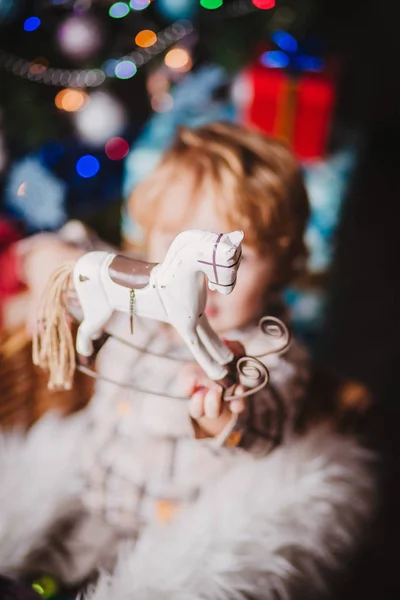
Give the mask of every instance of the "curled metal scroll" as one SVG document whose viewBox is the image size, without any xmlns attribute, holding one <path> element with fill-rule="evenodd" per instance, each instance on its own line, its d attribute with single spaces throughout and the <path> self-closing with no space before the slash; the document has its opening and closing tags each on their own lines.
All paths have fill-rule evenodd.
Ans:
<svg viewBox="0 0 400 600">
<path fill-rule="evenodd" d="M 280 340 L 279 344 L 271 348 L 265 352 L 254 356 L 244 356 L 239 358 L 236 364 L 236 369 L 238 377 L 238 382 L 248 389 L 240 394 L 241 398 L 252 396 L 264 388 L 268 383 L 270 378 L 268 369 L 259 359 L 269 355 L 282 353 L 288 346 L 290 342 L 290 334 L 288 329 L 284 323 L 278 318 L 270 316 L 263 316 L 259 322 L 259 326 L 263 334 L 275 340 Z M 179 400 L 188 400 L 187 396 L 178 396 L 159 391 L 144 389 L 134 385 L 130 382 L 121 382 L 97 373 L 91 368 L 82 364 L 78 364 L 77 369 L 88 376 L 98 380 L 113 384 L 119 387 L 146 394 Z M 165 354 L 157 353 L 131 343 L 120 337 L 107 333 L 108 336 L 144 354 L 149 354 L 156 357 L 180 362 L 192 362 L 189 360 L 181 359 Z M 240 397 L 234 394 L 229 396 L 224 396 L 224 401 L 230 401 Z"/>
<path fill-rule="evenodd" d="M 243 386 L 249 388 L 245 391 L 240 393 L 240 398 L 245 398 L 253 395 L 264 388 L 269 383 L 269 372 L 266 366 L 255 357 L 249 356 L 243 356 L 236 362 L 236 369 L 239 381 Z M 236 399 L 238 396 L 234 394 L 229 396 L 224 395 L 224 401 L 230 401 Z"/>
<path fill-rule="evenodd" d="M 277 354 L 282 352 L 289 346 L 290 342 L 290 333 L 286 325 L 279 319 L 275 317 L 271 316 L 263 316 L 259 322 L 259 326 L 262 332 L 266 335 L 271 337 L 275 339 L 281 339 L 281 344 L 277 347 L 272 349 L 264 353 L 255 356 L 255 358 L 261 358 L 266 356 L 270 354 Z"/>
<path fill-rule="evenodd" d="M 263 389 L 268 383 L 270 378 L 268 369 L 259 359 L 272 354 L 278 354 L 284 351 L 288 346 L 290 342 L 290 334 L 288 329 L 284 323 L 278 318 L 270 316 L 263 316 L 259 322 L 259 327 L 263 334 L 280 341 L 279 345 L 257 355 L 251 356 L 243 356 L 237 362 L 236 369 L 240 383 L 249 389 L 239 395 L 243 398 L 253 395 Z M 226 402 L 234 399 L 238 396 L 232 395 L 223 397 Z"/>
</svg>

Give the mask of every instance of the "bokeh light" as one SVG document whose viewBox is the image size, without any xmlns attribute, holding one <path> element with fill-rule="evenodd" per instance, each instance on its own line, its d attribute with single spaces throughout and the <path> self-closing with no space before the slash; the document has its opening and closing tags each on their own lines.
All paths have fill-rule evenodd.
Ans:
<svg viewBox="0 0 400 600">
<path fill-rule="evenodd" d="M 204 8 L 209 10 L 213 10 L 218 8 L 222 6 L 223 4 L 223 0 L 200 0 L 200 5 Z"/>
<path fill-rule="evenodd" d="M 128 142 L 124 139 L 120 137 L 115 137 L 107 141 L 105 145 L 105 153 L 107 157 L 111 160 L 121 160 L 126 157 L 129 152 L 129 146 Z"/>
<path fill-rule="evenodd" d="M 51 577 L 47 576 L 43 576 L 33 582 L 31 587 L 42 596 L 46 599 L 52 598 L 59 590 L 59 586 L 57 582 Z"/>
<path fill-rule="evenodd" d="M 107 76 L 110 77 L 114 77 L 115 75 L 115 69 L 118 63 L 119 62 L 115 59 L 109 59 L 103 63 L 102 68 Z"/>
<path fill-rule="evenodd" d="M 295 62 L 296 67 L 300 70 L 319 72 L 323 71 L 325 64 L 323 60 L 319 57 L 315 56 L 302 55 L 296 57 Z"/>
<path fill-rule="evenodd" d="M 162 113 L 172 109 L 174 104 L 172 96 L 168 92 L 163 94 L 154 96 L 151 100 L 151 105 L 152 109 L 156 112 Z"/>
<path fill-rule="evenodd" d="M 49 64 L 47 59 L 43 57 L 40 57 L 36 58 L 32 61 L 30 66 L 29 71 L 32 75 L 38 75 L 42 73 L 48 68 Z"/>
<path fill-rule="evenodd" d="M 130 11 L 129 5 L 124 2 L 116 2 L 110 7 L 109 11 L 109 15 L 113 18 L 122 18 L 126 16 Z"/>
<path fill-rule="evenodd" d="M 148 74 L 146 82 L 146 88 L 150 96 L 154 96 L 166 93 L 170 90 L 171 84 L 166 72 L 163 68 L 162 70 L 156 70 Z"/>
<path fill-rule="evenodd" d="M 68 112 L 74 112 L 81 109 L 89 99 L 88 95 L 84 92 L 80 90 L 72 89 L 63 89 L 56 95 L 55 99 L 55 103 L 58 109 Z"/>
<path fill-rule="evenodd" d="M 281 51 L 268 51 L 263 53 L 260 57 L 260 62 L 265 66 L 271 68 L 284 68 L 288 66 L 290 62 L 289 56 L 285 53 Z"/>
<path fill-rule="evenodd" d="M 61 25 L 58 30 L 57 35 L 60 47 L 64 54 L 74 59 L 82 60 L 94 54 L 100 47 L 103 41 L 103 33 L 101 25 L 97 19 L 89 15 L 81 16 L 77 16 L 73 15 L 68 17 Z"/>
<path fill-rule="evenodd" d="M 135 38 L 135 42 L 137 46 L 145 48 L 154 45 L 157 41 L 157 35 L 151 30 L 142 30 L 137 34 Z"/>
<path fill-rule="evenodd" d="M 136 64 L 130 60 L 122 60 L 116 65 L 115 70 L 115 76 L 120 79 L 128 79 L 132 77 L 136 74 L 137 70 Z"/>
<path fill-rule="evenodd" d="M 296 52 L 298 48 L 298 43 L 296 39 L 289 33 L 284 31 L 279 30 L 272 33 L 271 39 L 283 50 L 289 52 Z"/>
<path fill-rule="evenodd" d="M 274 8 L 275 4 L 275 0 L 252 0 L 253 5 L 258 8 L 262 10 L 268 10 Z"/>
<path fill-rule="evenodd" d="M 175 48 L 166 53 L 164 60 L 165 64 L 168 68 L 183 70 L 185 71 L 190 69 L 192 65 L 192 62 L 188 51 L 182 48 Z"/>
<path fill-rule="evenodd" d="M 30 32 L 34 31 L 40 27 L 41 23 L 41 22 L 40 18 L 35 16 L 31 16 L 24 21 L 24 23 L 23 27 L 26 32 Z"/>
<path fill-rule="evenodd" d="M 153 3 L 155 11 L 162 16 L 163 20 L 171 22 L 188 19 L 190 20 L 194 19 L 198 10 L 199 2 L 198 0 L 155 0 Z"/>
<path fill-rule="evenodd" d="M 89 178 L 94 176 L 98 172 L 100 168 L 100 164 L 98 160 L 92 155 L 84 155 L 77 160 L 76 166 L 76 170 L 79 175 L 84 178 Z"/>
<path fill-rule="evenodd" d="M 86 143 L 103 148 L 105 143 L 112 138 L 121 135 L 127 123 L 127 116 L 125 110 L 119 101 L 108 93 L 101 91 L 96 91 L 90 94 L 90 102 L 85 103 L 84 107 L 80 110 L 73 113 L 73 119 L 78 132 L 80 136 Z"/>
<path fill-rule="evenodd" d="M 149 6 L 150 2 L 150 0 L 131 0 L 130 2 L 130 6 L 132 10 L 139 11 L 143 10 Z"/>
</svg>

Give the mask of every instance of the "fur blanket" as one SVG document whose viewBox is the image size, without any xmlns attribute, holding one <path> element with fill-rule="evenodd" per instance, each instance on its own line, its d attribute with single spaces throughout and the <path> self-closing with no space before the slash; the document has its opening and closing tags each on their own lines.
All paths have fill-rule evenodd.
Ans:
<svg viewBox="0 0 400 600">
<path fill-rule="evenodd" d="M 26 437 L 22 432 L 0 433 L 0 573 L 7 575 L 17 573 L 26 563 L 27 558 L 31 552 L 39 547 L 53 523 L 66 515 L 79 495 L 83 485 L 78 468 L 80 447 L 84 434 L 86 424 L 82 415 L 61 419 L 55 415 L 48 414 L 35 424 Z"/>
<path fill-rule="evenodd" d="M 255 458 L 244 452 L 239 456 L 233 452 L 223 473 L 197 501 L 168 526 L 149 528 L 136 544 L 122 547 L 113 575 L 101 574 L 98 584 L 87 596 L 88 600 L 267 600 L 298 598 L 305 590 L 307 599 L 323 589 L 330 574 L 341 567 L 357 544 L 371 517 L 375 494 L 371 454 L 360 447 L 354 438 L 334 434 L 321 427 L 313 430 L 301 437 L 294 437 L 266 458 Z M 63 420 L 48 415 L 34 426 L 27 437 L 8 434 L 0 438 L 0 572 L 5 574 L 18 573 L 33 550 L 39 547 L 54 522 L 66 515 L 80 493 L 83 484 L 77 467 L 80 443 L 84 435 L 84 418 L 80 415 Z"/>
</svg>

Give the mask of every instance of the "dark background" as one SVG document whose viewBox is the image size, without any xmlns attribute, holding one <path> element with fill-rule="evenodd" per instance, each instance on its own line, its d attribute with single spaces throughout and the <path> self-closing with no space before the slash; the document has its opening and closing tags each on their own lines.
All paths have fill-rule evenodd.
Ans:
<svg viewBox="0 0 400 600">
<path fill-rule="evenodd" d="M 355 567 L 342 597 L 367 600 L 374 598 L 395 599 L 400 597 L 399 509 L 400 505 L 399 432 L 399 338 L 400 332 L 398 310 L 399 288 L 399 238 L 398 205 L 400 197 L 399 167 L 400 101 L 400 80 L 396 73 L 400 52 L 400 40 L 397 15 L 397 2 L 390 0 L 380 2 L 351 0 L 328 3 L 320 21 L 329 41 L 344 57 L 340 110 L 345 119 L 361 123 L 366 135 L 366 144 L 354 183 L 346 201 L 338 234 L 338 244 L 331 284 L 331 298 L 328 318 L 321 342 L 321 356 L 326 363 L 343 374 L 358 378 L 369 384 L 376 398 L 376 409 L 369 428 L 383 454 L 379 469 L 382 480 L 382 502 L 379 517 L 368 550 Z"/>
</svg>

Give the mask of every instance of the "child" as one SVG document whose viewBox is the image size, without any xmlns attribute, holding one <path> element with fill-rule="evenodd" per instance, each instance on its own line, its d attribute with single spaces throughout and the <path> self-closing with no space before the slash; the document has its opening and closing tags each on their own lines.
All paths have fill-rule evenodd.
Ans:
<svg viewBox="0 0 400 600">
<path fill-rule="evenodd" d="M 10 536 L 2 551 L 0 543 L 0 571 L 42 570 L 57 575 L 64 583 L 75 584 L 87 579 L 100 567 L 112 570 L 117 559 L 113 577 L 102 575 L 92 597 L 96 600 L 153 599 L 269 599 L 306 593 L 307 598 L 324 584 L 324 573 L 337 566 L 338 557 L 352 548 L 357 533 L 369 515 L 372 480 L 368 466 L 369 457 L 353 440 L 331 432 L 327 426 L 314 426 L 300 437 L 294 434 L 310 377 L 307 354 L 295 339 L 284 355 L 266 357 L 271 384 L 245 402 L 240 396 L 230 404 L 223 402 L 220 388 L 192 362 L 182 368 L 182 360 L 191 360 L 183 343 L 171 329 L 155 322 L 136 319 L 134 337 L 130 337 L 128 316 L 116 313 L 107 327 L 113 335 L 99 353 L 97 365 L 101 378 L 89 406 L 79 415 L 62 420 L 46 417 L 27 436 L 26 446 L 0 456 L 2 487 L 22 485 L 27 472 L 32 479 L 32 487 L 8 501 L 0 501 L 0 529 Z M 217 123 L 193 130 L 182 129 L 154 173 L 133 192 L 130 205 L 133 216 L 145 230 L 149 261 L 161 261 L 178 231 L 193 228 L 216 231 L 245 230 L 243 258 L 234 292 L 228 297 L 209 292 L 206 310 L 211 326 L 225 339 L 235 353 L 262 354 L 270 343 L 258 329 L 258 319 L 265 314 L 284 315 L 280 292 L 303 266 L 306 253 L 303 238 L 308 215 L 308 203 L 299 167 L 289 151 L 281 144 L 240 126 Z M 25 264 L 27 278 L 34 290 L 50 255 L 51 269 L 62 259 L 75 258 L 82 252 L 48 236 L 40 239 Z M 18 514 L 22 516 L 16 531 L 8 528 Z M 284 411 L 284 430 L 280 426 Z"/>
</svg>

